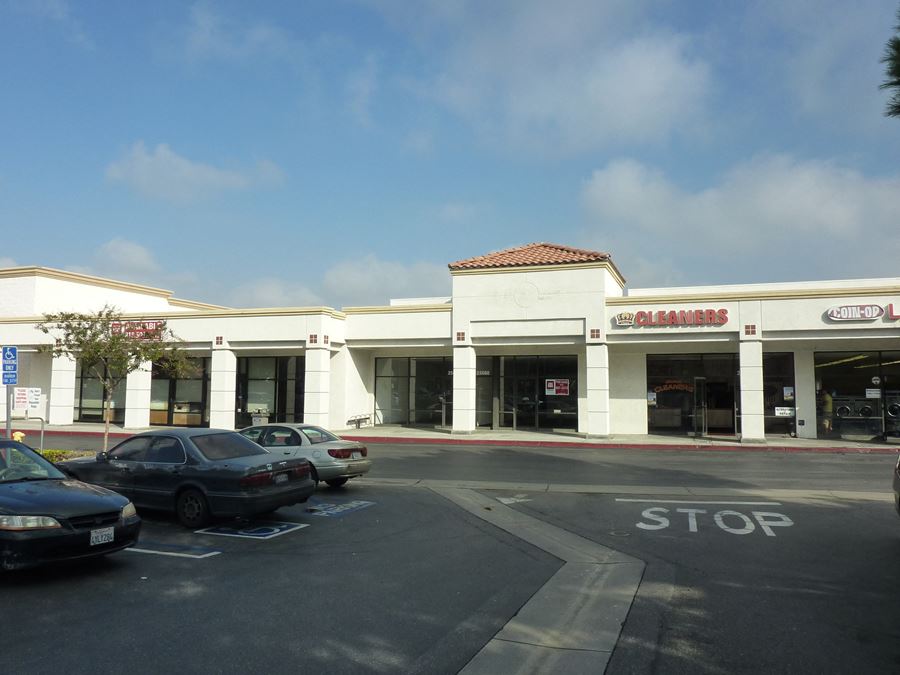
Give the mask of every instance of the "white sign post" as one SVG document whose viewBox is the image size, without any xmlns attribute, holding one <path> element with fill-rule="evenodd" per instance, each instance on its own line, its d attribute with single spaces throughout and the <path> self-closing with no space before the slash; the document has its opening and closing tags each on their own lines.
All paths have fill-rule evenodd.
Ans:
<svg viewBox="0 0 900 675">
<path fill-rule="evenodd" d="M 13 398 L 12 386 L 18 384 L 18 369 L 17 346 L 2 346 L 2 382 L 6 387 L 7 402 L 6 409 L 6 439 L 11 438 L 12 396 Z"/>
</svg>

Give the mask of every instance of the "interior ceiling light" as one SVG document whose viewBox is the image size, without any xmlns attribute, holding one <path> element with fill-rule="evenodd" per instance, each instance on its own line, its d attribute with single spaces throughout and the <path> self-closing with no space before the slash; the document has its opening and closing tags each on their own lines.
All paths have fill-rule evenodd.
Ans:
<svg viewBox="0 0 900 675">
<path fill-rule="evenodd" d="M 854 366 L 855 369 L 860 369 L 878 367 L 879 365 L 884 366 L 896 364 L 900 363 L 900 360 L 895 360 L 893 361 L 883 362 L 880 364 L 866 364 L 862 365 Z"/>
<path fill-rule="evenodd" d="M 854 356 L 820 364 L 816 364 L 815 368 L 818 368 L 835 365 L 856 361 L 869 358 L 871 356 L 864 354 Z"/>
</svg>

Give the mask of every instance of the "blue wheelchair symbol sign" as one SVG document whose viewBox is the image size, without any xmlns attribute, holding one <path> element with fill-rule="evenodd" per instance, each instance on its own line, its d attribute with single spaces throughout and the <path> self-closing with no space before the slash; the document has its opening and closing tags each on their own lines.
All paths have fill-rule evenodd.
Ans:
<svg viewBox="0 0 900 675">
<path fill-rule="evenodd" d="M 4 346 L 2 353 L 2 363 L 4 372 L 11 372 L 17 370 L 17 347 L 11 346 Z"/>
</svg>

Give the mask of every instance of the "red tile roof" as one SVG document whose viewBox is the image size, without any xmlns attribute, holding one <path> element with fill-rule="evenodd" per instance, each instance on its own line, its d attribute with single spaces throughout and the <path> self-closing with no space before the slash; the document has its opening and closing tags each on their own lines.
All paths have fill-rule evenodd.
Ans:
<svg viewBox="0 0 900 675">
<path fill-rule="evenodd" d="M 609 253 L 579 249 L 546 242 L 539 242 L 495 252 L 451 263 L 447 266 L 452 270 L 516 267 L 572 264 L 590 262 L 610 262 L 610 257 Z"/>
</svg>

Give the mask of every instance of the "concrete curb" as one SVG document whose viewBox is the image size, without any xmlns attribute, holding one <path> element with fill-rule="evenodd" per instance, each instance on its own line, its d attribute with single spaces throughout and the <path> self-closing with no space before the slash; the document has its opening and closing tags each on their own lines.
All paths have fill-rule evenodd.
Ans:
<svg viewBox="0 0 900 675">
<path fill-rule="evenodd" d="M 453 502 L 470 513 L 564 561 L 560 569 L 481 650 L 460 672 L 466 675 L 521 675 L 539 673 L 595 674 L 604 672 L 614 649 L 643 575 L 645 564 L 639 560 L 512 509 L 472 490 L 432 487 L 433 491 Z"/>
<path fill-rule="evenodd" d="M 898 454 L 900 447 L 885 447 L 875 446 L 863 447 L 841 446 L 800 446 L 753 444 L 736 444 L 732 445 L 716 444 L 648 444 L 578 441 L 546 441 L 512 440 L 443 438 L 425 438 L 370 436 L 350 434 L 342 434 L 342 438 L 372 444 L 411 445 L 453 445 L 486 446 L 553 448 L 641 450 L 667 452 L 693 451 L 710 452 L 752 452 L 856 454 Z"/>
</svg>

